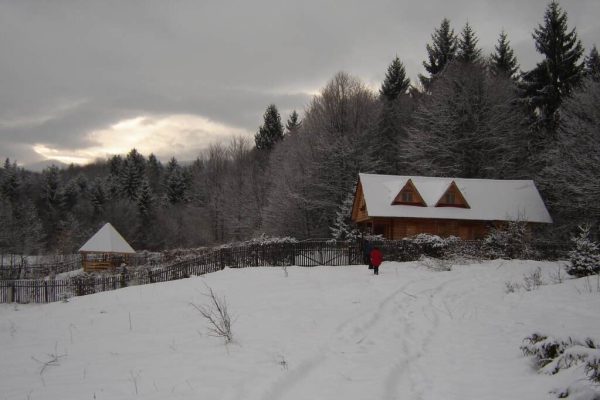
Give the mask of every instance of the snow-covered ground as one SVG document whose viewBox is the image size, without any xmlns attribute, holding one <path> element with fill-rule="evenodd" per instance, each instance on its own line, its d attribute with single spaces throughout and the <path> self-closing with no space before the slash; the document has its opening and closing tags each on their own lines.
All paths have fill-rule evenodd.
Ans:
<svg viewBox="0 0 600 400">
<path fill-rule="evenodd" d="M 538 374 L 519 348 L 524 338 L 535 332 L 561 337 L 600 339 L 600 293 L 596 291 L 596 282 L 580 279 L 552 285 L 551 281 L 560 263 L 498 260 L 481 264 L 456 266 L 448 272 L 433 271 L 418 263 L 383 263 L 378 277 L 362 266 L 301 268 L 289 266 L 287 278 L 281 268 L 226 269 L 209 275 L 165 283 L 132 287 L 45 305 L 0 305 L 0 399 L 10 399 L 243 399 L 248 400 L 301 399 L 461 399 L 538 399 L 557 398 L 549 391 L 565 388 L 584 375 L 582 364 L 557 375 Z M 226 299 L 233 317 L 234 344 L 225 345 L 222 340 L 208 335 L 206 322 L 191 304 L 208 305 L 207 285 Z M 530 274 L 540 266 L 546 285 L 531 291 L 521 289 L 507 294 L 506 281 L 523 284 L 524 274 Z"/>
</svg>

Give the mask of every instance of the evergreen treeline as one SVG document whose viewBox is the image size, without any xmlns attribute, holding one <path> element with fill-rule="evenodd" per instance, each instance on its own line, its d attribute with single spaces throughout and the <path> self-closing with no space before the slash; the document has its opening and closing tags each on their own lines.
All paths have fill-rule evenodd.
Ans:
<svg viewBox="0 0 600 400">
<path fill-rule="evenodd" d="M 62 170 L 52 166 L 39 174 L 26 171 L 7 160 L 0 170 L 0 251 L 26 253 L 76 250 L 103 222 L 109 221 L 138 249 L 188 247 L 247 239 L 260 233 L 300 237 L 329 237 L 348 215 L 358 172 L 393 174 L 535 180 L 556 222 L 545 235 L 564 238 L 582 221 L 600 221 L 600 58 L 594 46 L 586 56 L 575 29 L 568 26 L 567 15 L 556 2 L 551 2 L 532 37 L 542 59 L 532 70 L 521 72 L 506 32 L 501 32 L 492 54 L 483 55 L 474 27 L 467 23 L 456 35 L 450 21 L 444 18 L 426 46 L 427 59 L 423 63 L 427 75 L 419 75 L 419 84 L 411 85 L 399 56 L 393 59 L 377 94 L 352 75 L 340 71 L 305 108 L 302 118 L 295 110 L 284 123 L 275 104 L 269 105 L 253 142 L 238 137 L 226 145 L 213 145 L 189 165 L 182 165 L 174 158 L 163 164 L 153 155 L 145 156 L 132 149 L 128 154 Z"/>
</svg>

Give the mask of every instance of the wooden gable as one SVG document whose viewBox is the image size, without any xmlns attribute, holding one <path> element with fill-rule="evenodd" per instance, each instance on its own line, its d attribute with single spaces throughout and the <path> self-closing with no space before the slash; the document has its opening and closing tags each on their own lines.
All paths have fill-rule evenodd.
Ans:
<svg viewBox="0 0 600 400">
<path fill-rule="evenodd" d="M 422 197 L 416 188 L 411 179 L 409 179 L 394 199 L 391 205 L 406 205 L 426 207 L 426 203 L 424 201 Z"/>
<path fill-rule="evenodd" d="M 359 180 L 356 188 L 355 193 L 352 210 L 351 219 L 354 222 L 360 222 L 365 220 L 369 218 L 366 206 L 363 189 L 361 184 Z"/>
<path fill-rule="evenodd" d="M 466 208 L 470 208 L 468 203 L 454 181 L 452 181 L 448 188 L 440 198 L 434 207 L 449 207 Z"/>
</svg>

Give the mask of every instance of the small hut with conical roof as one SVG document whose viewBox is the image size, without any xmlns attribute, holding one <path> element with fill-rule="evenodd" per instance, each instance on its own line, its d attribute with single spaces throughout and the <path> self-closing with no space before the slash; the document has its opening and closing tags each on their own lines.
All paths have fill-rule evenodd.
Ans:
<svg viewBox="0 0 600 400">
<path fill-rule="evenodd" d="M 115 270 L 123 263 L 127 263 L 129 257 L 136 252 L 110 223 L 106 223 L 103 227 L 86 242 L 79 250 L 82 255 L 82 264 L 85 272 L 90 272 L 111 270 Z"/>
</svg>

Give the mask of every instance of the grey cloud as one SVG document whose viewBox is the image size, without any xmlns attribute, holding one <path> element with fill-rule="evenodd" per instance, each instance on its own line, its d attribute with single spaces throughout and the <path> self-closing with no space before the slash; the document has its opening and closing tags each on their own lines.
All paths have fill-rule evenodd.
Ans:
<svg viewBox="0 0 600 400">
<path fill-rule="evenodd" d="M 457 33 L 467 20 L 473 25 L 486 52 L 491 51 L 501 29 L 506 29 L 523 69 L 530 68 L 538 60 L 530 34 L 542 19 L 547 0 L 516 1 L 446 0 L 403 1 L 384 0 L 366 1 L 241 1 L 227 2 L 205 1 L 77 1 L 0 1 L 0 45 L 4 59 L 0 66 L 0 157 L 16 158 L 23 163 L 36 158 L 27 145 L 43 142 L 66 148 L 86 145 L 85 133 L 142 114 L 195 114 L 254 132 L 260 123 L 265 107 L 274 102 L 281 110 L 302 109 L 311 99 L 304 91 L 319 89 L 339 70 L 347 70 L 375 86 L 380 83 L 391 60 L 396 54 L 403 60 L 412 79 L 422 72 L 421 62 L 425 57 L 425 45 L 443 17 L 449 17 Z M 564 2 L 571 27 L 576 26 L 585 46 L 591 46 L 599 33 L 600 2 L 596 0 Z"/>
</svg>

